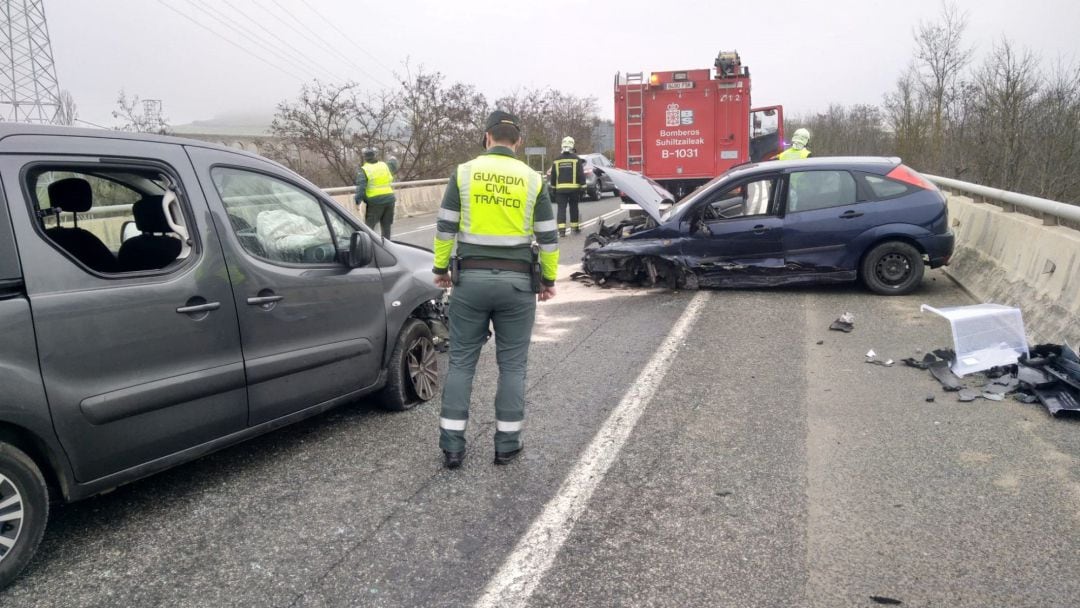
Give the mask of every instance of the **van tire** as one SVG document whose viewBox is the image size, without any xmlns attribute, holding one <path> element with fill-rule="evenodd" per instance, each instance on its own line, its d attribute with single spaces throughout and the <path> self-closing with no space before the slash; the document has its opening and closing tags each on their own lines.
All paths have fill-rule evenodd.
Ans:
<svg viewBox="0 0 1080 608">
<path fill-rule="evenodd" d="M 886 295 L 904 295 L 912 292 L 922 283 L 925 267 L 922 255 L 912 244 L 901 241 L 886 241 L 872 248 L 864 257 L 860 266 L 860 275 L 866 287 L 877 294 Z"/>
<path fill-rule="evenodd" d="M 431 331 L 427 324 L 417 319 L 408 319 L 402 328 L 390 358 L 387 384 L 379 395 L 379 402 L 383 408 L 390 411 L 405 411 L 429 400 L 438 394 L 441 387 L 435 348 Z"/>
<path fill-rule="evenodd" d="M 0 442 L 0 504 L 16 495 L 20 498 L 22 515 L 17 528 L 15 522 L 0 522 L 0 535 L 7 535 L 8 539 L 14 538 L 14 544 L 0 559 L 0 590 L 9 585 L 27 565 L 35 553 L 43 537 L 48 517 L 48 489 L 41 471 L 31 458 L 11 444 Z M 2 511 L 0 515 L 15 513 L 13 504 Z"/>
</svg>

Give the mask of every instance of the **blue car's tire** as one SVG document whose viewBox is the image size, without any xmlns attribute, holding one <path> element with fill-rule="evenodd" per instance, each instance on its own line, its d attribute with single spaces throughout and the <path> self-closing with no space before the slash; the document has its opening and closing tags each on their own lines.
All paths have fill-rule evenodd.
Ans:
<svg viewBox="0 0 1080 608">
<path fill-rule="evenodd" d="M 900 241 L 887 241 L 872 248 L 863 258 L 860 269 L 860 277 L 867 288 L 876 293 L 884 295 L 903 295 L 913 292 L 921 283 L 925 269 L 922 254 L 911 244 Z"/>
</svg>

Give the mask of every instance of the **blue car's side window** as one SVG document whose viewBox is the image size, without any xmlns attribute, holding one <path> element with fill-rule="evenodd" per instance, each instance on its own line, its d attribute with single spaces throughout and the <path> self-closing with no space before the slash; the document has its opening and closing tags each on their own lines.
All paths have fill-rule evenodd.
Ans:
<svg viewBox="0 0 1080 608">
<path fill-rule="evenodd" d="M 787 212 L 792 213 L 849 205 L 857 202 L 857 189 L 855 180 L 848 171 L 831 171 L 815 171 L 795 172 L 790 176 Z"/>
</svg>

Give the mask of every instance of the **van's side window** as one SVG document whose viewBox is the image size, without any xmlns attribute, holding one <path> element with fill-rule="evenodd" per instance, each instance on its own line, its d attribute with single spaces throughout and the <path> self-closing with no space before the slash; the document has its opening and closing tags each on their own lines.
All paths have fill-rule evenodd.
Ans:
<svg viewBox="0 0 1080 608">
<path fill-rule="evenodd" d="M 28 172 L 28 184 L 42 232 L 46 239 L 76 262 L 93 271 L 108 274 L 161 270 L 181 263 L 191 255 L 192 248 L 182 203 L 168 176 L 154 169 L 123 167 L 36 167 Z"/>
<path fill-rule="evenodd" d="M 244 248 L 251 254 L 271 261 L 292 264 L 311 264 L 324 265 L 338 261 L 338 251 L 346 249 L 348 236 L 352 232 L 343 228 L 343 221 L 335 215 L 329 224 L 327 214 L 335 213 L 311 194 L 282 180 L 261 173 L 226 167 L 217 167 L 212 170 L 213 181 L 226 210 L 232 227 Z"/>
</svg>

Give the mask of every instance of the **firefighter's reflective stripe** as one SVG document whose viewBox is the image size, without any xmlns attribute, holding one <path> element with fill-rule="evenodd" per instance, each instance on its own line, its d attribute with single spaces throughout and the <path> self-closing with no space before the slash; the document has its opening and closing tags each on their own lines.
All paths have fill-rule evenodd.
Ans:
<svg viewBox="0 0 1080 608">
<path fill-rule="evenodd" d="M 442 208 L 439 209 L 438 215 L 438 219 L 456 223 L 460 221 L 461 216 L 460 212 Z"/>
<path fill-rule="evenodd" d="M 778 160 L 798 160 L 807 158 L 810 154 L 810 150 L 806 148 L 797 151 L 793 146 L 780 153 L 777 157 Z"/>
<path fill-rule="evenodd" d="M 506 421 L 496 420 L 496 430 L 499 432 L 518 432 L 522 430 L 523 426 L 523 421 Z"/>
<path fill-rule="evenodd" d="M 533 210 L 543 182 L 540 175 L 523 163 L 510 157 L 493 154 L 479 157 L 458 167 L 457 177 L 461 207 L 458 240 L 462 242 L 483 245 L 506 246 L 529 245 L 533 240 Z"/>
<path fill-rule="evenodd" d="M 578 159 L 558 159 L 554 161 L 556 177 L 556 190 L 577 190 L 581 188 L 581 184 L 577 183 L 577 169 Z M 565 171 L 569 173 L 569 182 L 563 181 Z"/>
<path fill-rule="evenodd" d="M 457 420 L 445 418 L 440 418 L 440 428 L 451 431 L 465 431 L 468 420 Z"/>
<path fill-rule="evenodd" d="M 376 163 L 365 163 L 362 168 L 367 178 L 365 195 L 369 200 L 374 197 L 392 194 L 393 190 L 391 186 L 393 179 L 392 173 L 388 165 L 381 161 Z"/>
<path fill-rule="evenodd" d="M 540 244 L 539 248 L 541 252 L 550 253 L 559 251 L 559 246 L 556 242 L 555 244 Z"/>
</svg>

